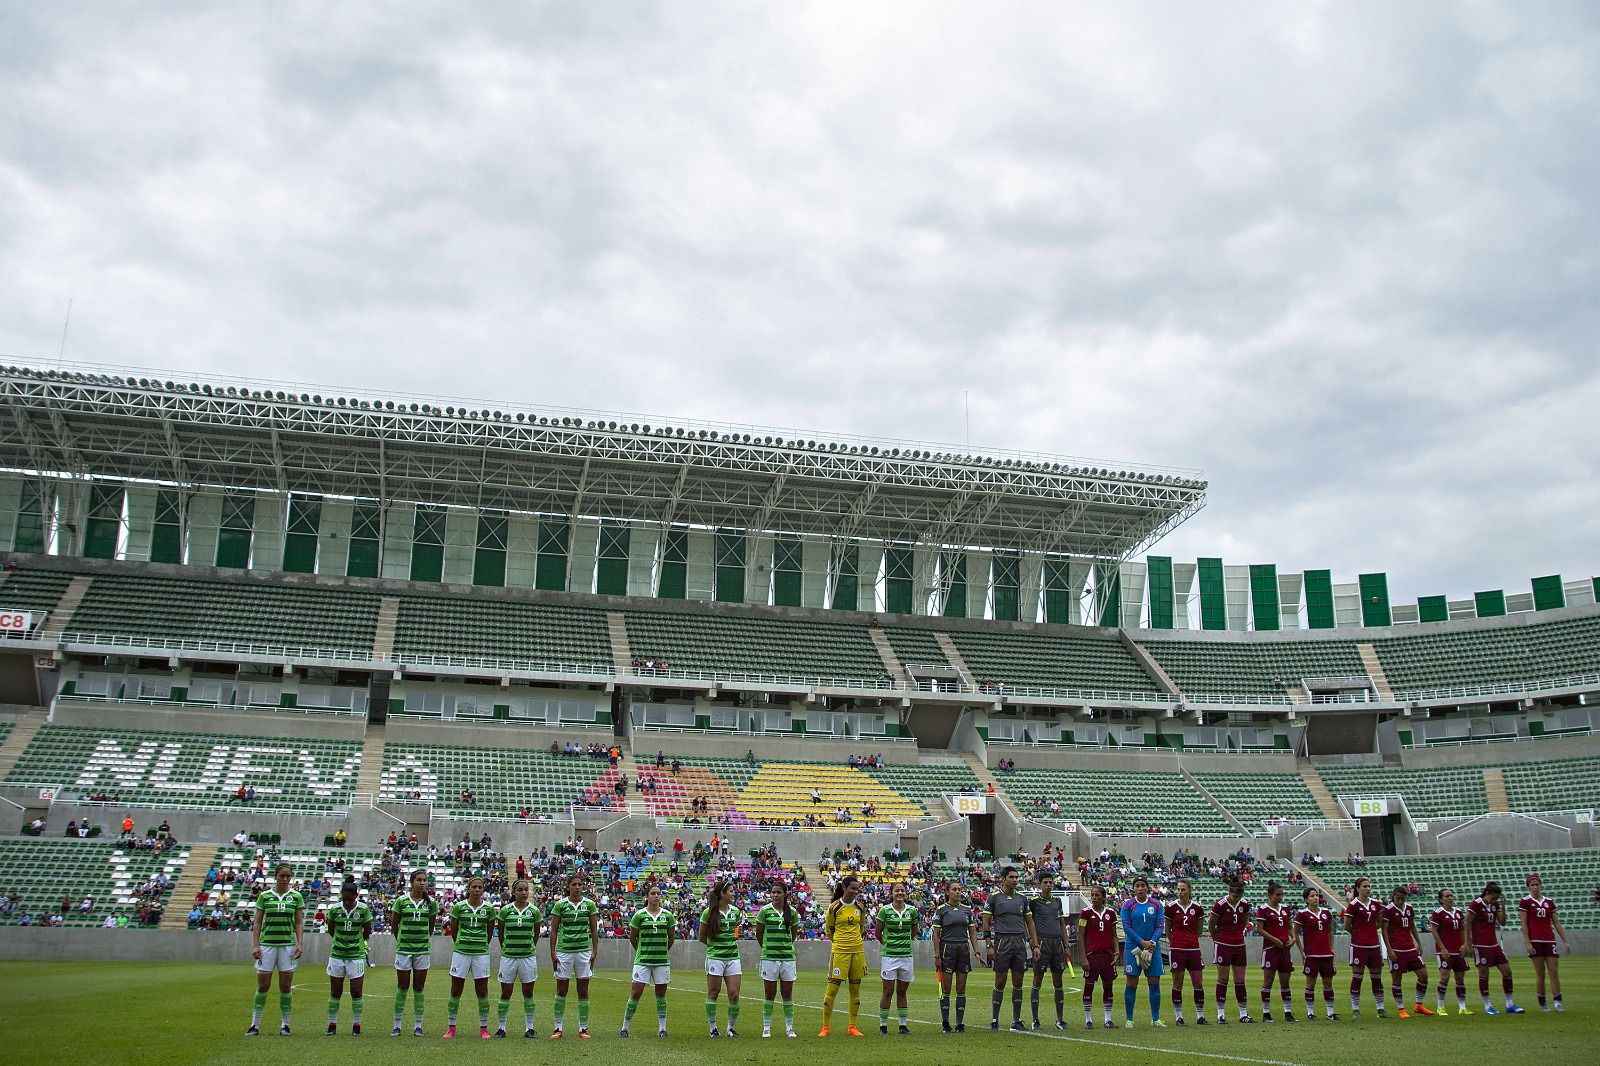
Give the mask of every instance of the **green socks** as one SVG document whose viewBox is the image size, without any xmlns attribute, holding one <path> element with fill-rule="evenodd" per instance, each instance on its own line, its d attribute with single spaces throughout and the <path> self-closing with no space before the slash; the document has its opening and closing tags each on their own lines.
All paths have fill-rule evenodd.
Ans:
<svg viewBox="0 0 1600 1066">
<path fill-rule="evenodd" d="M 340 999 L 330 996 L 327 1001 L 328 1015 L 328 1020 L 329 1024 L 336 1024 L 339 1012 Z"/>
<path fill-rule="evenodd" d="M 252 1016 L 252 1025 L 259 1026 L 263 1016 L 267 999 L 267 993 L 259 991 L 254 995 L 253 1001 Z"/>
<path fill-rule="evenodd" d="M 880 1027 L 886 1027 L 889 1019 L 889 1009 L 886 1007 L 881 1007 L 879 1013 L 879 1021 Z"/>
<path fill-rule="evenodd" d="M 524 1022 L 525 1030 L 530 1030 L 534 1028 L 534 1023 L 536 1011 L 536 1002 L 534 997 L 525 995 L 523 998 Z"/>
<path fill-rule="evenodd" d="M 586 997 L 580 997 L 578 1001 L 579 1020 L 580 1030 L 587 1029 L 588 1025 L 590 1005 L 590 1000 Z"/>
<path fill-rule="evenodd" d="M 282 1025 L 289 1026 L 292 1010 L 292 993 L 280 992 L 279 997 L 280 1009 L 282 1021 Z"/>
<path fill-rule="evenodd" d="M 413 1010 L 414 1024 L 421 1025 L 423 1021 L 425 1006 L 424 992 L 420 989 L 413 988 Z"/>
<path fill-rule="evenodd" d="M 498 1028 L 504 1030 L 510 1006 L 510 1002 L 509 998 L 501 998 L 498 1002 L 497 1012 Z"/>
<path fill-rule="evenodd" d="M 899 1026 L 903 1028 L 908 1026 L 908 1007 L 902 1007 L 897 1009 L 897 1017 Z"/>
<path fill-rule="evenodd" d="M 658 1027 L 662 1029 L 666 1029 L 667 1011 L 667 999 L 663 996 L 656 996 L 656 1009 L 658 1021 Z"/>
<path fill-rule="evenodd" d="M 732 1029 L 736 1028 L 737 1021 L 740 1011 L 740 1003 L 736 1000 L 732 1000 L 728 1006 L 728 1027 Z"/>
<path fill-rule="evenodd" d="M 705 1013 L 709 1025 L 714 1027 L 717 1023 L 717 999 L 705 999 Z"/>
<path fill-rule="evenodd" d="M 449 1026 L 455 1026 L 457 1022 L 460 1000 L 460 996 L 456 995 L 450 995 L 447 1001 L 447 1021 Z"/>
<path fill-rule="evenodd" d="M 362 1024 L 364 1003 L 364 996 L 351 996 L 352 1012 L 352 1020 L 354 1024 L 358 1025 Z"/>
<path fill-rule="evenodd" d="M 406 990 L 397 990 L 394 999 L 394 1025 L 397 1027 L 402 1024 L 406 997 Z"/>
<path fill-rule="evenodd" d="M 487 995 L 478 996 L 478 1012 L 480 1027 L 482 1029 L 486 1029 L 488 1024 L 489 1014 L 489 999 Z"/>
<path fill-rule="evenodd" d="M 763 1023 L 764 1027 L 769 1027 L 773 1016 L 774 1006 L 774 1001 L 770 1000 L 763 1000 L 762 1014 L 763 1012 Z"/>
<path fill-rule="evenodd" d="M 783 1013 L 786 1029 L 792 1029 L 794 1018 L 794 1006 L 793 1001 L 783 1001 Z"/>
<path fill-rule="evenodd" d="M 624 1022 L 623 1029 L 628 1027 L 637 1009 L 638 1001 L 631 997 L 626 1001 L 624 1015 Z"/>
<path fill-rule="evenodd" d="M 566 1004 L 566 997 L 558 993 L 554 996 L 553 1003 L 554 1028 L 558 1030 L 563 1028 L 565 1008 Z"/>
</svg>

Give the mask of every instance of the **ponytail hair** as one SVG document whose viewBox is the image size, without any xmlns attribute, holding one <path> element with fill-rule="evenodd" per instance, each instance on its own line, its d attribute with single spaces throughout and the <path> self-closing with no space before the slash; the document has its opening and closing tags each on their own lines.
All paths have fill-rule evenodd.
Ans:
<svg viewBox="0 0 1600 1066">
<path fill-rule="evenodd" d="M 783 903 L 781 913 L 783 917 L 785 931 L 792 937 L 794 933 L 797 919 L 795 910 L 790 901 L 788 883 L 778 880 L 773 883 L 775 888 L 782 892 Z"/>
<path fill-rule="evenodd" d="M 725 888 L 731 888 L 731 881 L 711 881 L 708 890 L 706 928 L 708 939 L 714 939 L 721 935 L 721 916 L 719 904 L 719 897 Z"/>
</svg>

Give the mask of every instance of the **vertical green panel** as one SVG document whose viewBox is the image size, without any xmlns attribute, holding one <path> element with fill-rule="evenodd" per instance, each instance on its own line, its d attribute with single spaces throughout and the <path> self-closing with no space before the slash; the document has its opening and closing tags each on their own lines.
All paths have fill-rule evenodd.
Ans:
<svg viewBox="0 0 1600 1066">
<path fill-rule="evenodd" d="M 663 560 L 657 594 L 660 599 L 686 599 L 687 547 L 687 530 L 680 527 L 667 529 L 663 541 Z"/>
<path fill-rule="evenodd" d="M 32 481 L 23 483 L 13 538 L 13 551 L 20 553 L 38 554 L 45 552 L 46 538 L 46 527 L 44 516 L 43 494 L 38 484 Z"/>
<path fill-rule="evenodd" d="M 943 554 L 941 565 L 947 577 L 940 581 L 948 590 L 943 607 L 943 617 L 966 618 L 967 596 L 966 564 L 967 560 L 964 552 L 949 552 Z"/>
<path fill-rule="evenodd" d="M 1115 567 L 1106 567 L 1100 563 L 1095 563 L 1095 587 L 1099 610 L 1099 625 L 1112 627 L 1120 626 L 1121 590 L 1120 569 Z"/>
<path fill-rule="evenodd" d="M 773 603 L 780 606 L 800 606 L 802 602 L 802 541 L 793 537 L 776 537 L 773 542 Z"/>
<path fill-rule="evenodd" d="M 1199 593 L 1201 606 L 1201 626 L 1203 630 L 1223 630 L 1227 629 L 1223 561 L 1219 558 L 1201 558 L 1197 560 Z"/>
<path fill-rule="evenodd" d="M 859 546 L 836 544 L 831 549 L 832 557 L 831 568 L 834 573 L 834 585 L 830 606 L 834 609 L 856 610 L 857 604 L 859 573 Z"/>
<path fill-rule="evenodd" d="M 90 506 L 87 519 L 82 553 L 88 558 L 111 559 L 116 557 L 123 518 L 124 491 L 121 486 L 95 483 L 90 488 Z"/>
<path fill-rule="evenodd" d="M 353 507 L 351 532 L 347 562 L 346 576 L 377 577 L 379 572 L 382 519 L 380 507 L 376 503 L 359 502 Z"/>
<path fill-rule="evenodd" d="M 1593 594 L 1597 602 L 1600 602 L 1600 577 L 1594 577 L 1592 581 Z"/>
<path fill-rule="evenodd" d="M 1174 629 L 1174 616 L 1175 600 L 1172 558 L 1149 556 L 1146 560 L 1148 594 L 1149 598 L 1149 624 L 1152 629 Z"/>
<path fill-rule="evenodd" d="M 568 555 L 570 540 L 570 521 L 565 518 L 556 516 L 541 516 L 538 529 L 535 575 L 535 587 L 539 589 L 565 591 L 567 586 Z"/>
<path fill-rule="evenodd" d="M 1447 596 L 1440 595 L 1419 597 L 1418 604 L 1418 610 L 1419 622 L 1427 623 L 1447 621 L 1449 614 Z"/>
<path fill-rule="evenodd" d="M 601 595 L 627 595 L 629 565 L 630 527 L 624 524 L 602 524 L 599 535 L 596 590 Z"/>
<path fill-rule="evenodd" d="M 444 545 L 445 511 L 442 507 L 418 505 L 415 511 L 410 577 L 414 581 L 438 582 L 442 580 Z"/>
<path fill-rule="evenodd" d="M 1503 590 L 1491 590 L 1476 593 L 1474 597 L 1475 602 L 1477 617 L 1497 617 L 1506 615 L 1505 596 Z"/>
<path fill-rule="evenodd" d="M 1362 626 L 1391 626 L 1392 622 L 1386 574 L 1382 573 L 1358 575 L 1362 613 Z"/>
<path fill-rule="evenodd" d="M 1043 564 L 1042 579 L 1045 621 L 1052 624 L 1067 624 L 1071 621 L 1070 592 L 1070 563 L 1064 559 L 1046 559 Z"/>
<path fill-rule="evenodd" d="M 714 545 L 715 557 L 715 601 L 739 603 L 744 602 L 747 538 L 743 532 L 719 530 L 715 535 Z"/>
<path fill-rule="evenodd" d="M 218 567 L 243 569 L 248 567 L 250 554 L 251 536 L 250 531 L 224 528 L 219 530 L 215 563 Z"/>
<path fill-rule="evenodd" d="M 379 542 L 375 540 L 353 538 L 349 544 L 349 554 L 347 562 L 347 576 L 358 577 L 377 577 L 379 568 Z"/>
<path fill-rule="evenodd" d="M 1532 586 L 1535 610 L 1549 610 L 1565 607 L 1565 597 L 1561 575 L 1551 575 L 1532 579 Z"/>
<path fill-rule="evenodd" d="M 901 547 L 888 547 L 885 554 L 886 598 L 886 608 L 889 613 L 910 614 L 914 612 L 914 557 L 912 549 Z"/>
<path fill-rule="evenodd" d="M 286 534 L 283 562 L 283 571 L 300 573 L 314 573 L 317 558 L 318 538 L 314 535 L 295 533 Z"/>
<path fill-rule="evenodd" d="M 1279 599 L 1275 564 L 1252 564 L 1249 569 L 1250 589 L 1254 620 L 1254 626 L 1257 631 L 1280 629 Z"/>
<path fill-rule="evenodd" d="M 997 553 L 992 560 L 994 616 L 996 620 L 1017 620 L 1019 615 L 1019 573 L 1020 561 L 1016 555 Z"/>
<path fill-rule="evenodd" d="M 1335 629 L 1336 622 L 1330 570 L 1305 570 L 1304 579 L 1308 629 Z"/>
<path fill-rule="evenodd" d="M 167 563 L 178 563 L 182 562 L 183 546 L 179 496 L 176 490 L 162 489 L 157 492 L 150 558 L 152 562 Z"/>
<path fill-rule="evenodd" d="M 479 515 L 474 558 L 474 569 L 473 584 L 482 586 L 503 587 L 505 583 L 508 528 L 508 517 L 502 512 L 484 512 Z"/>
</svg>

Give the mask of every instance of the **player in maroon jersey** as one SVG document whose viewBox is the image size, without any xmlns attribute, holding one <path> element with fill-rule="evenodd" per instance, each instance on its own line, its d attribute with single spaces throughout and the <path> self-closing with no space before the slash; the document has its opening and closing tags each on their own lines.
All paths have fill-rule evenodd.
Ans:
<svg viewBox="0 0 1600 1066">
<path fill-rule="evenodd" d="M 1391 988 L 1399 1019 L 1408 1019 L 1412 1016 L 1404 1007 L 1403 978 L 1406 973 L 1416 973 L 1414 1012 L 1420 1016 L 1432 1016 L 1434 1012 L 1425 1005 L 1424 997 L 1427 990 L 1428 972 L 1417 941 L 1414 909 L 1408 899 L 1408 891 L 1403 885 L 1392 889 L 1390 902 L 1382 908 L 1380 930 L 1388 950 L 1391 976 Z"/>
<path fill-rule="evenodd" d="M 1204 964 L 1199 941 L 1205 910 L 1192 901 L 1192 886 L 1190 880 L 1181 878 L 1176 882 L 1177 900 L 1166 905 L 1166 924 L 1169 942 L 1169 963 L 1173 977 L 1172 999 L 1177 1026 L 1183 1026 L 1183 988 L 1184 974 L 1189 973 L 1195 1000 L 1195 1025 L 1208 1025 L 1205 1015 Z"/>
<path fill-rule="evenodd" d="M 1445 998 L 1450 975 L 1454 974 L 1455 988 L 1457 997 L 1458 1015 L 1470 1015 L 1475 1013 L 1467 1007 L 1465 977 L 1468 967 L 1465 952 L 1467 918 L 1464 912 L 1454 906 L 1454 895 L 1450 889 L 1442 889 L 1437 896 L 1439 905 L 1430 916 L 1428 928 L 1434 939 L 1439 967 L 1439 981 L 1436 991 L 1436 1012 L 1441 1017 L 1447 1017 Z"/>
<path fill-rule="evenodd" d="M 1118 910 L 1106 906 L 1106 888 L 1096 885 L 1090 889 L 1090 907 L 1079 914 L 1080 938 L 1086 960 L 1082 998 L 1086 1029 L 1093 1029 L 1092 1010 L 1093 990 L 1097 981 L 1103 981 L 1103 1014 L 1105 1028 L 1115 1028 L 1112 1018 L 1113 985 L 1117 974 L 1117 961 L 1121 955 L 1119 941 L 1121 919 Z"/>
<path fill-rule="evenodd" d="M 1496 967 L 1500 970 L 1505 1005 L 1504 1014 L 1520 1014 L 1525 1012 L 1514 1002 L 1512 972 L 1499 940 L 1499 930 L 1507 921 L 1501 886 L 1492 881 L 1486 884 L 1482 893 L 1468 905 L 1467 912 L 1472 948 L 1478 972 L 1478 984 L 1486 1015 L 1498 1015 L 1503 1012 L 1493 1006 L 1489 993 L 1489 970 Z"/>
<path fill-rule="evenodd" d="M 1295 927 L 1304 962 L 1303 972 L 1306 978 L 1304 997 L 1308 1021 L 1316 1018 L 1313 1006 L 1317 978 L 1321 978 L 1327 1019 L 1337 1020 L 1333 982 L 1336 972 L 1333 948 L 1333 915 L 1323 904 L 1321 893 L 1317 889 L 1308 887 L 1303 891 L 1303 907 L 1295 915 Z"/>
<path fill-rule="evenodd" d="M 1544 895 L 1541 876 L 1534 874 L 1527 878 L 1528 893 L 1517 904 L 1522 917 L 1521 930 L 1524 947 L 1533 964 L 1536 986 L 1536 997 L 1541 1010 L 1551 1010 L 1546 998 L 1546 976 L 1547 972 L 1555 1011 L 1564 1011 L 1559 973 L 1559 955 L 1555 941 L 1558 934 L 1563 948 L 1570 952 L 1570 945 L 1556 909 L 1556 900 Z"/>
<path fill-rule="evenodd" d="M 1231 970 L 1240 1023 L 1253 1023 L 1254 1019 L 1248 1014 L 1245 971 L 1246 967 L 1245 934 L 1251 923 L 1250 905 L 1243 900 L 1243 883 L 1236 879 L 1229 882 L 1227 896 L 1211 906 L 1208 922 L 1208 933 L 1214 941 L 1217 979 L 1215 989 L 1218 1025 L 1226 1025 L 1227 982 Z"/>
<path fill-rule="evenodd" d="M 1350 934 L 1352 977 L 1350 985 L 1352 1018 L 1359 1018 L 1362 976 L 1369 973 L 1378 1018 L 1387 1017 L 1382 981 L 1383 955 L 1380 929 L 1381 903 L 1371 898 L 1371 881 L 1365 877 L 1357 877 L 1340 917 L 1344 928 Z"/>
<path fill-rule="evenodd" d="M 1294 1016 L 1291 1006 L 1291 976 L 1293 965 L 1293 947 L 1295 942 L 1293 912 L 1284 901 L 1284 887 L 1274 880 L 1267 884 L 1267 902 L 1255 910 L 1256 927 L 1263 940 L 1262 964 L 1264 977 L 1261 992 L 1263 1022 L 1272 1022 L 1271 991 L 1275 976 L 1279 984 L 1285 1022 L 1293 1023 Z"/>
</svg>

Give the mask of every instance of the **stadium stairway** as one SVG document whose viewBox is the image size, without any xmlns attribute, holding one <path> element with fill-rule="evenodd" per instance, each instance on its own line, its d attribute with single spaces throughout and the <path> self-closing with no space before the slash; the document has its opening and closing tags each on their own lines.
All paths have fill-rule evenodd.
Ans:
<svg viewBox="0 0 1600 1066">
<path fill-rule="evenodd" d="M 620 675 L 633 674 L 632 657 L 626 625 L 625 616 L 620 612 L 607 612 L 607 619 L 614 670 Z"/>
<path fill-rule="evenodd" d="M 388 662 L 392 660 L 399 608 L 399 598 L 394 596 L 383 596 L 380 601 L 374 632 L 373 657 L 375 662 Z"/>
<path fill-rule="evenodd" d="M 877 626 L 871 626 L 868 630 L 869 635 L 878 652 L 889 675 L 898 684 L 908 684 L 908 678 L 897 658 L 882 628 Z"/>
<path fill-rule="evenodd" d="M 4 780 L 18 759 L 40 728 L 48 721 L 48 708 L 31 708 L 24 717 L 19 719 L 3 744 L 0 744 L 0 780 Z"/>
<path fill-rule="evenodd" d="M 963 760 L 990 794 L 1010 815 L 1019 825 L 1024 821 L 1023 816 L 1013 804 L 990 769 L 974 753 L 963 751 L 961 755 Z M 961 667 L 962 672 L 965 673 L 965 668 Z M 952 663 L 957 661 L 953 658 Z"/>
<path fill-rule="evenodd" d="M 187 931 L 188 913 L 197 894 L 204 885 L 206 876 L 216 861 L 220 848 L 213 845 L 190 847 L 187 864 L 174 884 L 158 929 Z"/>
<path fill-rule="evenodd" d="M 1511 810 L 1503 771 L 1498 768 L 1484 768 L 1483 773 L 1485 793 L 1489 812 L 1495 814 L 1510 814 Z"/>
<path fill-rule="evenodd" d="M 1384 701 L 1392 701 L 1394 697 L 1381 662 L 1373 645 L 1368 642 L 1357 643 L 1357 651 L 1375 688 L 1377 696 Z"/>
<path fill-rule="evenodd" d="M 1242 835 L 1251 836 L 1251 831 L 1206 789 L 1195 776 L 1180 765 L 1179 770 L 1181 775 L 1213 808 L 1222 818 L 1239 830 Z"/>
<path fill-rule="evenodd" d="M 38 639 L 45 641 L 59 641 L 72 617 L 88 590 L 93 580 L 91 576 L 81 575 L 73 578 L 54 608 L 50 611 L 45 624 L 39 631 Z"/>
<path fill-rule="evenodd" d="M 1118 628 L 1118 639 L 1155 683 L 1158 689 L 1165 693 L 1182 698 L 1182 694 L 1177 685 L 1146 648 L 1133 639 L 1126 630 Z"/>
<path fill-rule="evenodd" d="M 384 723 L 369 723 L 365 733 L 360 766 L 354 791 L 365 793 L 375 798 L 379 794 L 383 764 L 383 751 L 386 739 L 386 727 Z"/>
<path fill-rule="evenodd" d="M 978 686 L 965 661 L 953 640 L 948 634 L 940 632 L 935 634 L 935 638 L 950 665 L 957 671 L 963 683 L 969 690 L 976 691 Z"/>
<path fill-rule="evenodd" d="M 1341 820 L 1347 817 L 1338 804 L 1313 764 L 1308 760 L 1297 760 L 1297 768 L 1309 791 L 1316 800 L 1324 818 L 1331 821 Z"/>
<path fill-rule="evenodd" d="M 1334 910 L 1338 910 L 1342 902 L 1342 897 L 1336 893 L 1331 885 L 1310 868 L 1301 865 L 1289 857 L 1283 857 L 1278 860 L 1292 870 L 1297 872 L 1313 887 L 1317 888 L 1324 898 L 1325 905 Z"/>
</svg>

